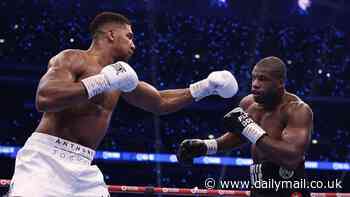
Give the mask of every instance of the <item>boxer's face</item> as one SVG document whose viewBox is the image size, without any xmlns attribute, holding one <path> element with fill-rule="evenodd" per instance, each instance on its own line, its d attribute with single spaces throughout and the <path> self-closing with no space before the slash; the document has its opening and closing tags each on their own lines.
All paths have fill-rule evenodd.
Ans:
<svg viewBox="0 0 350 197">
<path fill-rule="evenodd" d="M 268 68 L 262 68 L 258 66 L 255 66 L 252 73 L 252 87 L 251 92 L 253 95 L 254 100 L 258 103 L 262 104 L 273 103 L 273 101 L 275 101 L 278 96 L 278 89 L 279 81 L 269 72 Z"/>
<path fill-rule="evenodd" d="M 122 26 L 116 30 L 116 32 L 112 41 L 114 50 L 118 59 L 126 61 L 132 56 L 136 48 L 133 41 L 133 33 L 130 25 L 124 25 Z"/>
</svg>

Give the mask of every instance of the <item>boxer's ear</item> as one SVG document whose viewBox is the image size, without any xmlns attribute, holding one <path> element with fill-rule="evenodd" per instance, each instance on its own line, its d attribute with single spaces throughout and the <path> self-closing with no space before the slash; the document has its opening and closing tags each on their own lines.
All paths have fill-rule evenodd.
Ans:
<svg viewBox="0 0 350 197">
<path fill-rule="evenodd" d="M 108 40 L 113 41 L 116 39 L 116 33 L 112 30 L 110 30 L 110 32 L 109 30 L 107 34 Z"/>
</svg>

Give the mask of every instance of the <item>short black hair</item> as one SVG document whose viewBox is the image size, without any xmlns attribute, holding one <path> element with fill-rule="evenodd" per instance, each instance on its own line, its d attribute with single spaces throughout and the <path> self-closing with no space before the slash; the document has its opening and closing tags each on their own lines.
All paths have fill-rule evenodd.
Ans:
<svg viewBox="0 0 350 197">
<path fill-rule="evenodd" d="M 287 76 L 287 71 L 285 63 L 279 58 L 277 57 L 271 56 L 262 59 L 255 65 L 257 66 L 261 66 L 265 68 L 269 68 L 271 73 L 276 77 L 284 82 L 286 80 Z"/>
<path fill-rule="evenodd" d="M 112 12 L 103 12 L 99 14 L 95 16 L 95 17 L 91 22 L 89 26 L 89 29 L 92 36 L 95 37 L 96 35 L 100 30 L 101 26 L 102 26 L 108 23 L 114 23 L 122 25 L 131 25 L 131 23 L 129 19 L 121 14 Z"/>
</svg>

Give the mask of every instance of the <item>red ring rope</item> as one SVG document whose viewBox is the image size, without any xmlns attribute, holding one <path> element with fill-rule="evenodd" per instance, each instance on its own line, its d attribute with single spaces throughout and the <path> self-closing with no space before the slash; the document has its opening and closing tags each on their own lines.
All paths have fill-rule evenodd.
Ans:
<svg viewBox="0 0 350 197">
<path fill-rule="evenodd" d="M 145 194 L 145 193 L 150 194 L 175 195 L 178 196 L 220 196 L 243 197 L 250 197 L 250 191 L 225 190 L 205 189 L 200 189 L 192 188 L 194 189 L 184 188 L 177 188 L 155 187 L 132 186 L 120 185 L 109 185 L 108 187 L 110 193 L 124 193 Z M 314 197 L 350 197 L 350 193 L 312 193 L 311 196 Z M 4 179 L 0 179 L 0 187 L 8 187 L 10 184 L 10 180 Z"/>
</svg>

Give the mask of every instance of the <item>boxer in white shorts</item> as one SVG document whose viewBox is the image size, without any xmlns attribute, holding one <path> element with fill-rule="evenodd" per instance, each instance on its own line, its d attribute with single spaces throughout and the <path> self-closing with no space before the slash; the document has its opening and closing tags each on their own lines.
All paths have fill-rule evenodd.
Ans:
<svg viewBox="0 0 350 197">
<path fill-rule="evenodd" d="M 80 197 L 94 196 L 105 197 L 109 197 L 108 189 L 103 179 L 103 176 L 97 166 L 91 164 L 95 151 L 91 149 L 64 139 L 37 132 L 34 132 L 21 150 L 17 153 L 16 168 L 16 172 L 12 180 L 10 194 L 13 196 L 23 196 L 23 194 L 37 197 L 46 196 L 61 196 L 68 197 L 73 196 Z"/>
<path fill-rule="evenodd" d="M 175 112 L 190 104 L 207 96 L 215 94 L 225 98 L 233 97 L 238 90 L 237 81 L 229 71 L 219 71 L 213 72 L 205 79 L 190 85 L 190 88 L 159 91 L 149 84 L 138 80 L 138 76 L 131 66 L 126 63 L 133 53 L 135 49 L 130 21 L 125 17 L 117 13 L 103 12 L 95 17 L 89 26 L 93 38 L 90 48 L 86 50 L 64 50 L 49 60 L 48 70 L 39 82 L 36 97 L 36 106 L 39 111 L 43 112 L 43 116 L 36 130 L 17 155 L 15 171 L 12 181 L 10 196 L 33 197 L 65 196 L 84 197 L 92 196 L 97 197 L 108 196 L 108 192 L 101 173 L 97 167 L 90 165 L 95 150 L 106 133 L 112 114 L 120 97 L 130 104 L 145 110 L 159 115 Z M 60 145 L 56 140 L 68 143 Z M 89 154 L 81 152 L 85 149 Z M 74 147 L 80 147 L 78 152 Z"/>
</svg>

